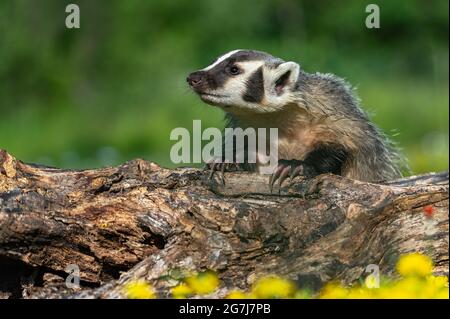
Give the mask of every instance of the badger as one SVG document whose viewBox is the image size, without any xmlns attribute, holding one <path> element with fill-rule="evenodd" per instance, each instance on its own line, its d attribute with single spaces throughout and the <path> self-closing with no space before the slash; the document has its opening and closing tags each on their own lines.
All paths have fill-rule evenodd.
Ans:
<svg viewBox="0 0 450 319">
<path fill-rule="evenodd" d="M 269 180 L 271 191 L 276 180 L 281 188 L 283 182 L 288 178 L 292 179 L 297 176 L 312 177 L 326 172 L 362 181 L 379 182 L 402 177 L 402 169 L 407 169 L 406 163 L 392 142 L 369 119 L 368 115 L 362 109 L 352 87 L 344 80 L 332 74 L 310 73 L 303 71 L 298 63 L 280 59 L 264 52 L 252 50 L 234 50 L 219 57 L 207 67 L 189 74 L 187 80 L 190 87 L 207 104 L 220 107 L 226 114 L 227 127 L 238 128 L 278 128 L 278 163 Z M 231 169 L 230 163 L 223 161 L 214 161 L 206 165 L 211 172 Z M 247 163 L 241 164 L 234 163 L 234 167 L 244 170 L 258 171 L 258 163 L 254 164 Z"/>
</svg>

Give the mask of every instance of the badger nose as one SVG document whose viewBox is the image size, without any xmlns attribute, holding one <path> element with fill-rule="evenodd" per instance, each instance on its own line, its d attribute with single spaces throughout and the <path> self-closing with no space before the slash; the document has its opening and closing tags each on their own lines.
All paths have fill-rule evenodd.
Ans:
<svg viewBox="0 0 450 319">
<path fill-rule="evenodd" d="M 191 87 L 196 87 L 202 84 L 203 80 L 203 72 L 193 72 L 187 77 L 187 81 Z"/>
</svg>

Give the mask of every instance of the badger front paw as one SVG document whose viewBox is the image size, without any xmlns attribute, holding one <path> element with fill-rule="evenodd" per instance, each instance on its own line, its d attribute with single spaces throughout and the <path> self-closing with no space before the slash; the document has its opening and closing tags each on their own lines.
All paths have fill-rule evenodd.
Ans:
<svg viewBox="0 0 450 319">
<path fill-rule="evenodd" d="M 310 177 L 317 175 L 313 167 L 300 160 L 279 160 L 277 167 L 274 172 L 271 176 L 269 182 L 270 191 L 273 192 L 273 186 L 278 179 L 278 184 L 280 191 L 283 182 L 289 177 L 291 181 L 297 176 L 301 176 Z"/>
<path fill-rule="evenodd" d="M 223 184 L 225 184 L 224 173 L 225 172 L 232 172 L 245 170 L 245 169 L 244 165 L 240 163 L 236 163 L 224 162 L 222 160 L 218 159 L 213 159 L 207 163 L 206 164 L 204 170 L 206 171 L 210 171 L 209 177 L 207 178 L 212 179 L 216 171 L 217 172 L 221 172 L 220 177 Z"/>
</svg>

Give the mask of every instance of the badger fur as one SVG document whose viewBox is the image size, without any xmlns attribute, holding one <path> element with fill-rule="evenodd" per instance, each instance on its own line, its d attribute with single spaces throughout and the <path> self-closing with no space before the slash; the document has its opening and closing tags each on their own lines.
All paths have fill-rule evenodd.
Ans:
<svg viewBox="0 0 450 319">
<path fill-rule="evenodd" d="M 192 73 L 187 78 L 189 85 L 205 103 L 220 107 L 225 111 L 228 127 L 253 128 L 278 128 L 278 152 L 279 164 L 271 179 L 271 186 L 278 178 L 280 185 L 284 179 L 298 175 L 315 175 L 325 173 L 332 173 L 363 181 L 376 182 L 401 177 L 401 169 L 404 162 L 389 139 L 370 121 L 367 115 L 359 106 L 359 102 L 349 84 L 334 75 L 304 72 L 297 63 L 284 61 L 264 52 L 249 50 L 235 50 L 223 55 L 206 68 Z M 258 170 L 257 165 L 240 165 L 249 170 Z M 213 171 L 219 167 L 212 165 Z"/>
</svg>

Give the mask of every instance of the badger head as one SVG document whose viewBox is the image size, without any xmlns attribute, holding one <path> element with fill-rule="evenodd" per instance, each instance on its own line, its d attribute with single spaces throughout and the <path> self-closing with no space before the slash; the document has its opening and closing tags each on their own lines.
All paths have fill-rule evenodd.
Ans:
<svg viewBox="0 0 450 319">
<path fill-rule="evenodd" d="M 236 50 L 225 54 L 216 59 L 213 63 L 205 68 L 190 74 L 186 79 L 189 85 L 200 97 L 203 101 L 209 104 L 222 107 L 230 112 L 237 111 L 270 112 L 276 111 L 295 101 L 296 96 L 295 87 L 301 69 L 297 63 L 284 61 L 264 52 L 248 50 Z"/>
</svg>

